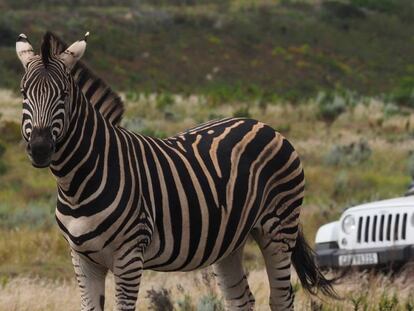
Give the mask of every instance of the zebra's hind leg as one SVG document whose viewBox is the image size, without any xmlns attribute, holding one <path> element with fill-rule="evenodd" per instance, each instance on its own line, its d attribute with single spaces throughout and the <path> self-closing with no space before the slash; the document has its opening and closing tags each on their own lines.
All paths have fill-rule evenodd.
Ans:
<svg viewBox="0 0 414 311">
<path fill-rule="evenodd" d="M 107 273 L 107 269 L 96 265 L 81 256 L 73 250 L 71 251 L 72 261 L 79 286 L 81 295 L 81 311 L 91 310 L 102 311 L 104 310 L 105 293 L 105 278 Z"/>
<path fill-rule="evenodd" d="M 114 272 L 115 287 L 116 309 L 118 311 L 132 311 L 136 310 L 136 301 L 137 301 L 140 283 L 143 270 L 143 256 L 141 251 L 132 251 L 129 249 L 126 251 L 115 255 L 114 267 L 113 274 Z"/>
<path fill-rule="evenodd" d="M 252 235 L 258 244 L 264 257 L 265 264 L 270 288 L 269 304 L 272 311 L 287 310 L 294 310 L 294 295 L 290 281 L 291 277 L 291 248 L 284 242 L 278 241 L 270 238 L 259 232 L 262 230 L 254 230 Z"/>
<path fill-rule="evenodd" d="M 242 266 L 243 248 L 240 248 L 239 250 L 218 262 L 213 265 L 214 274 L 225 300 L 226 310 L 253 310 L 255 301 L 248 284 L 247 279 Z"/>
</svg>

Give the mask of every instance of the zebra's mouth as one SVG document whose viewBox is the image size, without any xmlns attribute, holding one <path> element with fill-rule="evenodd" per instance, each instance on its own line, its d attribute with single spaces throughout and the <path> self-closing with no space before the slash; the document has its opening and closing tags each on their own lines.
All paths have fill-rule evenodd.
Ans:
<svg viewBox="0 0 414 311">
<path fill-rule="evenodd" d="M 28 152 L 28 155 L 30 160 L 33 167 L 38 168 L 45 168 L 50 166 L 51 162 L 52 153 L 42 158 L 37 157 L 35 158 L 34 158 L 32 153 Z"/>
<path fill-rule="evenodd" d="M 27 153 L 31 161 L 33 166 L 37 168 L 44 168 L 49 166 L 51 162 L 52 156 L 55 150 L 55 144 L 51 136 L 50 131 L 46 131 L 41 132 L 37 131 L 33 133 L 37 135 L 33 135 L 28 143 L 27 148 Z"/>
<path fill-rule="evenodd" d="M 52 159 L 49 159 L 43 162 L 39 163 L 36 163 L 32 158 L 32 166 L 36 168 L 46 168 L 50 166 L 51 160 Z"/>
</svg>

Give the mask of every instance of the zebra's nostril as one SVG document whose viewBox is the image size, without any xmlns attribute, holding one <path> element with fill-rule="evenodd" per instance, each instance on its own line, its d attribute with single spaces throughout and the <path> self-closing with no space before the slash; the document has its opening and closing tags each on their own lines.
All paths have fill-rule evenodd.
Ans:
<svg viewBox="0 0 414 311">
<path fill-rule="evenodd" d="M 38 157 L 45 157 L 49 156 L 52 151 L 52 146 L 50 143 L 46 142 L 43 142 L 39 143 L 33 144 L 32 148 L 31 146 L 32 155 Z"/>
<path fill-rule="evenodd" d="M 46 167 L 50 164 L 52 156 L 54 152 L 54 145 L 53 140 L 46 138 L 40 137 L 36 137 L 34 140 L 30 141 L 27 147 L 27 151 L 32 161 L 32 164 L 36 167 Z"/>
</svg>

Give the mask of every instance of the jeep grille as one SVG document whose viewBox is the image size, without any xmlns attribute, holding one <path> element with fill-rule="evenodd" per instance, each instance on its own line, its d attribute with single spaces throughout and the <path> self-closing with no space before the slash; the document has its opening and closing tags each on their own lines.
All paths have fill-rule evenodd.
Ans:
<svg viewBox="0 0 414 311">
<path fill-rule="evenodd" d="M 358 218 L 357 231 L 357 243 L 380 242 L 391 241 L 406 240 L 407 228 L 407 213 L 387 214 L 365 216 L 361 216 Z"/>
</svg>

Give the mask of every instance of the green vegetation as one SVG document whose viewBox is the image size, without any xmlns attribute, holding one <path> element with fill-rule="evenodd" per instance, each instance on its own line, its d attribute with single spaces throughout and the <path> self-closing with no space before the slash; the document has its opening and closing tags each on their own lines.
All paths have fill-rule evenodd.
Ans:
<svg viewBox="0 0 414 311">
<path fill-rule="evenodd" d="M 68 42 L 78 39 L 88 29 L 91 33 L 88 50 L 86 57 L 87 62 L 119 91 L 143 93 L 205 94 L 214 102 L 255 99 L 267 102 L 281 98 L 293 102 L 299 102 L 316 95 L 321 89 L 329 92 L 340 89 L 348 89 L 363 95 L 385 95 L 398 103 L 410 105 L 412 101 L 414 52 L 414 5 L 412 1 L 394 0 L 304 1 L 203 0 L 149 1 L 78 1 L 72 6 L 66 1 L 41 0 L 34 5 L 28 0 L 0 0 L 2 11 L 0 18 L 0 86 L 17 90 L 22 69 L 15 57 L 14 40 L 21 31 L 28 34 L 35 47 L 39 47 L 42 34 L 48 29 L 55 31 Z"/>
</svg>

